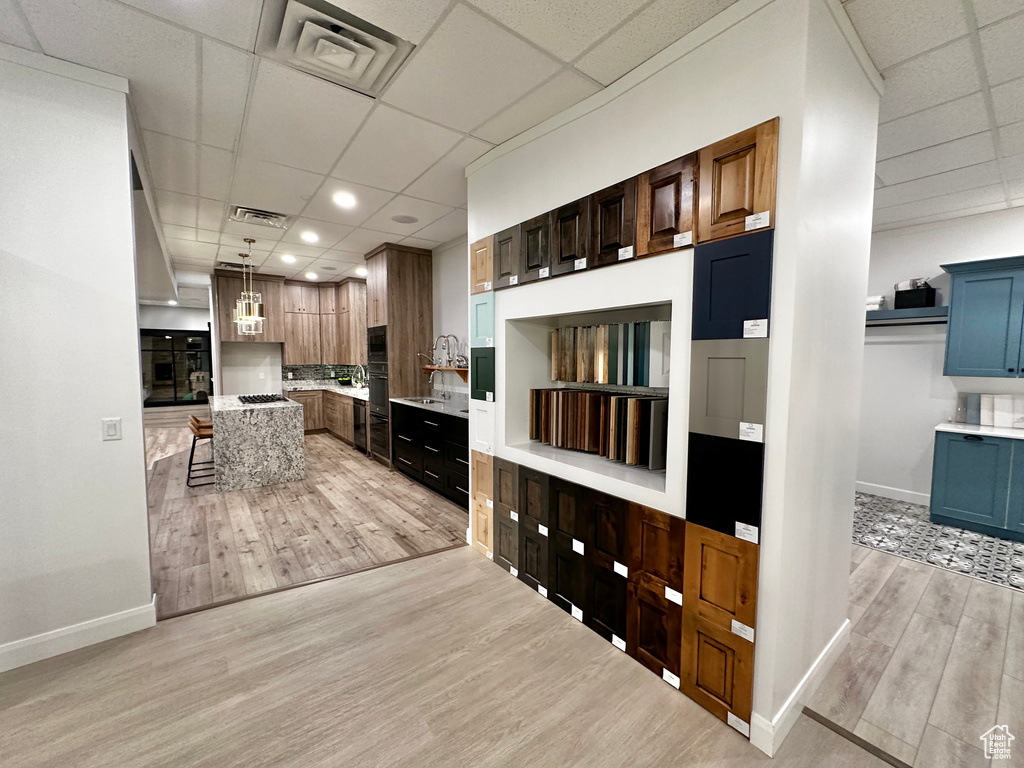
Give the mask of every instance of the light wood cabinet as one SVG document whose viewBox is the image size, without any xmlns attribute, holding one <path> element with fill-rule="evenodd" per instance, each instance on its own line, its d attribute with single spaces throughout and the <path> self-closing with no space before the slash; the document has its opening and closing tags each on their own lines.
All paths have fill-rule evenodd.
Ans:
<svg viewBox="0 0 1024 768">
<path fill-rule="evenodd" d="M 489 236 L 471 244 L 470 249 L 470 293 L 475 294 L 492 290 L 493 260 L 492 256 L 493 250 L 493 236 Z"/>
<path fill-rule="evenodd" d="M 284 308 L 287 313 L 300 313 L 319 314 L 319 292 L 320 286 L 314 283 L 284 282 Z"/>
<path fill-rule="evenodd" d="M 472 492 L 482 494 L 486 498 L 493 501 L 494 497 L 493 486 L 493 472 L 492 455 L 475 451 L 471 451 L 471 470 Z"/>
<path fill-rule="evenodd" d="M 365 364 L 367 360 L 367 298 L 366 282 L 351 280 L 343 283 L 338 287 L 337 298 L 338 311 L 337 316 L 338 362 L 345 364 Z"/>
<path fill-rule="evenodd" d="M 313 390 L 311 391 L 294 391 L 287 394 L 290 399 L 303 405 L 304 431 L 310 431 L 324 429 L 323 390 Z"/>
<path fill-rule="evenodd" d="M 487 506 L 487 498 L 481 493 L 473 494 L 471 517 L 471 543 L 475 549 L 485 555 L 492 550 L 492 509 Z"/>
<path fill-rule="evenodd" d="M 281 280 L 259 279 L 253 281 L 253 289 L 262 295 L 265 319 L 263 333 L 255 335 L 244 335 L 238 333 L 232 319 L 232 312 L 243 288 L 241 276 L 223 274 L 218 272 L 215 276 L 215 285 L 214 298 L 219 340 L 223 342 L 270 342 L 279 343 L 284 341 L 283 283 Z"/>
<path fill-rule="evenodd" d="M 367 311 L 367 327 L 373 327 L 388 324 L 388 277 L 387 273 L 388 259 L 386 250 L 381 246 L 372 257 L 368 257 L 366 261 L 367 275 L 366 289 Z"/>
<path fill-rule="evenodd" d="M 353 398 L 330 391 L 324 391 L 323 395 L 324 401 L 324 421 L 326 429 L 349 444 L 354 444 L 354 427 Z"/>
<path fill-rule="evenodd" d="M 343 363 L 340 354 L 338 332 L 339 328 L 338 319 L 335 314 L 319 314 L 320 330 L 320 361 L 326 365 Z"/>
<path fill-rule="evenodd" d="M 316 314 L 297 313 L 287 312 L 285 316 L 285 336 L 283 352 L 283 364 L 289 365 L 321 364 L 321 335 L 320 316 Z"/>
<path fill-rule="evenodd" d="M 318 286 L 318 300 L 319 314 L 323 315 L 336 313 L 336 302 L 337 286 L 334 284 L 322 284 Z"/>
</svg>

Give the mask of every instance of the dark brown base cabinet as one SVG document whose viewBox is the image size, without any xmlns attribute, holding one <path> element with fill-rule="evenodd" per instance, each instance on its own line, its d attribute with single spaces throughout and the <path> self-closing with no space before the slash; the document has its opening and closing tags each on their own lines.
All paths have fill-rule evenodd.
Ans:
<svg viewBox="0 0 1024 768">
<path fill-rule="evenodd" d="M 392 402 L 391 407 L 391 430 L 392 466 L 418 482 L 447 497 L 464 508 L 469 509 L 469 476 L 468 419 Z"/>
<path fill-rule="evenodd" d="M 519 563 L 519 516 L 518 512 L 519 482 L 518 465 L 494 456 L 493 461 L 493 499 L 494 503 L 493 518 L 493 561 L 514 575 L 518 577 Z"/>
</svg>

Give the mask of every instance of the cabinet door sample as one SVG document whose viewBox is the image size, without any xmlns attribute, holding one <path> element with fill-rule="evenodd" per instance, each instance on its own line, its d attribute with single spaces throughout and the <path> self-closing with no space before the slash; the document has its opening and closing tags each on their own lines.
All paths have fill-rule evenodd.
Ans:
<svg viewBox="0 0 1024 768">
<path fill-rule="evenodd" d="M 628 591 L 627 616 L 627 653 L 660 677 L 667 671 L 675 676 L 680 676 L 680 639 L 682 631 L 682 607 L 665 597 L 664 587 L 649 582 L 631 582 Z"/>
<path fill-rule="evenodd" d="M 471 295 L 470 300 L 471 336 L 470 347 L 486 347 L 494 345 L 495 325 L 495 318 L 494 291 Z"/>
<path fill-rule="evenodd" d="M 487 499 L 481 494 L 477 493 L 472 496 L 471 521 L 471 541 L 473 548 L 485 555 L 492 550 L 492 510 L 486 504 Z"/>
<path fill-rule="evenodd" d="M 494 397 L 495 383 L 495 349 L 491 348 L 474 348 L 470 349 L 471 374 L 471 397 L 477 400 L 492 401 Z"/>
<path fill-rule="evenodd" d="M 770 300 L 773 232 L 769 230 L 699 246 L 694 249 L 694 279 L 692 339 L 729 339 L 744 338 L 744 322 L 750 320 L 768 320 L 770 313 Z"/>
<path fill-rule="evenodd" d="M 635 503 L 629 503 L 629 577 L 631 581 L 665 585 L 681 593 L 683 584 L 683 565 L 685 534 L 685 520 Z"/>
<path fill-rule="evenodd" d="M 551 247 L 550 270 L 551 275 L 567 274 L 587 267 L 590 248 L 590 197 L 560 207 L 551 213 Z"/>
<path fill-rule="evenodd" d="M 737 535 L 737 523 L 760 529 L 763 477 L 764 443 L 700 434 L 691 432 L 689 436 L 687 478 L 686 521 L 733 536 Z"/>
<path fill-rule="evenodd" d="M 520 228 L 520 252 L 518 278 L 520 284 L 537 280 L 549 276 L 550 259 L 551 231 L 551 215 L 546 213 L 523 222 Z"/>
<path fill-rule="evenodd" d="M 519 579 L 532 588 L 538 591 L 544 596 L 548 596 L 549 541 L 548 536 L 540 531 L 536 522 L 529 518 L 521 516 L 519 522 L 518 533 Z"/>
<path fill-rule="evenodd" d="M 519 466 L 513 462 L 493 456 L 493 496 L 496 507 L 500 507 L 507 512 L 518 512 L 519 498 Z"/>
<path fill-rule="evenodd" d="M 588 556 L 597 564 L 612 571 L 627 569 L 630 557 L 629 545 L 629 503 L 623 500 L 600 491 L 590 489 L 586 491 L 585 503 L 591 527 L 590 546 Z"/>
<path fill-rule="evenodd" d="M 487 499 L 493 501 L 493 478 L 492 457 L 488 454 L 472 450 L 471 455 L 471 469 L 472 493 L 481 494 Z"/>
<path fill-rule="evenodd" d="M 587 597 L 589 613 L 585 615 L 585 624 L 609 641 L 615 642 L 616 638 L 623 643 L 627 640 L 628 572 L 629 551 L 628 540 L 628 518 L 629 504 L 623 500 L 600 491 L 587 490 L 585 501 L 592 524 L 590 546 L 588 550 Z"/>
<path fill-rule="evenodd" d="M 695 183 L 696 153 L 666 163 L 638 176 L 637 184 L 636 253 L 638 257 L 665 252 L 677 249 L 676 236 L 691 232 L 691 244 L 696 242 L 693 232 L 695 221 L 695 202 L 694 189 Z"/>
<path fill-rule="evenodd" d="M 575 608 L 585 616 L 589 613 L 589 607 L 585 605 L 586 585 L 586 551 L 589 540 L 589 528 L 584 501 L 584 489 L 560 478 L 548 476 L 549 495 L 548 510 L 550 526 L 549 598 L 568 613 Z"/>
<path fill-rule="evenodd" d="M 947 333 L 947 340 L 944 375 L 951 376 L 1017 377 L 1020 373 L 1020 357 L 1022 322 L 1024 314 L 1024 269 L 1011 270 L 987 270 L 953 274 Z"/>
<path fill-rule="evenodd" d="M 759 545 L 687 522 L 684 563 L 683 609 L 701 621 L 729 632 L 734 631 L 736 622 L 753 629 L 755 625 Z"/>
<path fill-rule="evenodd" d="M 283 361 L 285 365 L 317 365 L 321 363 L 321 356 L 320 315 L 311 313 L 285 313 L 285 340 L 283 348 Z"/>
<path fill-rule="evenodd" d="M 524 467 L 520 466 L 518 471 L 519 481 L 519 505 L 518 509 L 521 521 L 525 519 L 532 521 L 534 527 L 541 526 L 546 530 L 550 524 L 548 505 L 548 486 L 549 478 L 546 474 Z"/>
<path fill-rule="evenodd" d="M 743 233 L 746 229 L 746 217 L 767 212 L 770 227 L 775 225 L 776 172 L 778 145 L 778 118 L 771 120 L 722 140 L 700 150 L 697 242 L 705 242 Z"/>
<path fill-rule="evenodd" d="M 754 650 L 754 644 L 728 631 L 701 621 L 693 614 L 684 612 L 682 635 L 682 655 L 681 690 L 689 697 L 726 722 L 730 712 L 749 725 L 751 711 Z"/>
<path fill-rule="evenodd" d="M 472 449 L 487 453 L 493 453 L 494 447 L 494 441 L 495 403 L 478 400 L 471 400 L 469 404 L 470 417 L 469 422 L 469 444 Z"/>
<path fill-rule="evenodd" d="M 740 421 L 762 425 L 765 421 L 768 353 L 768 339 L 693 340 L 691 348 L 690 431 L 738 439 Z"/>
<path fill-rule="evenodd" d="M 931 513 L 933 521 L 948 524 L 963 521 L 998 528 L 1005 528 L 1007 516 L 1007 500 L 1010 488 L 1012 453 L 1021 451 L 1021 445 L 1014 439 L 936 431 L 931 498 Z M 950 520 L 937 520 L 936 516 Z M 1015 477 L 1015 483 L 1021 481 Z"/>
<path fill-rule="evenodd" d="M 519 260 L 520 254 L 520 229 L 519 224 L 493 235 L 493 288 L 496 290 L 509 287 L 518 283 Z"/>
<path fill-rule="evenodd" d="M 609 642 L 626 644 L 628 635 L 628 600 L 629 583 L 627 578 L 591 560 L 587 566 L 585 577 L 587 582 L 585 602 L 587 606 L 584 616 L 585 624 Z"/>
<path fill-rule="evenodd" d="M 471 267 L 470 284 L 470 294 L 476 294 L 492 290 L 493 270 L 493 261 L 492 257 L 493 247 L 493 237 L 489 236 L 470 244 L 470 263 Z"/>
<path fill-rule="evenodd" d="M 635 253 L 636 227 L 636 178 L 633 177 L 591 195 L 591 266 L 603 266 L 618 263 L 621 248 L 633 248 Z"/>
<path fill-rule="evenodd" d="M 517 576 L 520 565 L 519 560 L 519 521 L 512 519 L 510 509 L 496 503 L 493 510 L 493 561 L 507 571 Z"/>
</svg>

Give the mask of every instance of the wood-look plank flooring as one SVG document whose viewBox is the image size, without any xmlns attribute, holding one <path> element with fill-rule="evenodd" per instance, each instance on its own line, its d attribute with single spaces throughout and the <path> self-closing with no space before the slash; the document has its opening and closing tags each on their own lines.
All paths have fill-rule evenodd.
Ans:
<svg viewBox="0 0 1024 768">
<path fill-rule="evenodd" d="M 885 763 L 803 715 L 773 761 L 736 732 L 472 549 L 463 548 L 161 622 L 154 628 L 0 674 L 0 760 L 5 767 L 88 766 L 361 766 L 587 766 L 675 766 L 795 768 L 885 768 Z"/>
<path fill-rule="evenodd" d="M 210 406 L 206 404 L 199 404 L 195 405 L 184 405 L 143 408 L 143 424 L 146 429 L 157 427 L 187 427 L 189 417 L 193 415 L 202 420 L 207 420 L 211 418 Z"/>
<path fill-rule="evenodd" d="M 465 544 L 469 513 L 401 474 L 374 462 L 327 433 L 306 436 L 306 478 L 302 481 L 218 494 L 209 486 L 187 489 L 185 479 L 191 434 L 185 450 L 157 460 L 150 473 L 149 504 L 152 569 L 159 618 L 324 577 L 332 576 Z M 166 429 L 153 437 L 153 451 L 171 450 L 177 438 Z M 208 458 L 208 449 L 203 447 L 196 457 Z"/>
<path fill-rule="evenodd" d="M 851 579 L 851 642 L 808 705 L 812 711 L 907 764 L 929 768 L 986 765 L 980 736 L 996 724 L 1007 725 L 1012 734 L 1024 734 L 1024 593 L 877 550 L 854 546 Z M 1004 765 L 1024 765 L 1024 748 L 1013 759 Z"/>
</svg>

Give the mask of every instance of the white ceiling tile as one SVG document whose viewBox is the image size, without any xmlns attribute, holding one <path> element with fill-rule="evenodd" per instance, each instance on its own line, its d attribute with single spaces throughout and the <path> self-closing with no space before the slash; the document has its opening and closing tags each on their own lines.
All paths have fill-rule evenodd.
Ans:
<svg viewBox="0 0 1024 768">
<path fill-rule="evenodd" d="M 220 243 L 220 232 L 212 230 L 197 228 L 195 231 L 196 235 L 195 239 L 201 242 Z"/>
<path fill-rule="evenodd" d="M 972 0 L 978 26 L 983 27 L 1024 10 L 1024 0 Z"/>
<path fill-rule="evenodd" d="M 1003 156 L 1010 156 L 1024 153 L 1024 122 L 1020 122 L 1005 126 L 999 129 L 1000 142 Z"/>
<path fill-rule="evenodd" d="M 291 215 L 298 214 L 323 180 L 323 176 L 305 171 L 239 156 L 235 172 L 230 203 Z"/>
<path fill-rule="evenodd" d="M 1011 200 L 1018 201 L 1022 198 L 1024 198 L 1024 179 L 1018 179 L 1008 183 Z"/>
<path fill-rule="evenodd" d="M 395 238 L 393 235 L 383 232 L 360 228 L 354 231 L 338 244 L 335 250 L 340 250 L 365 254 L 386 242 L 394 242 Z"/>
<path fill-rule="evenodd" d="M 465 170 L 468 165 L 490 149 L 493 145 L 472 137 L 467 137 L 404 191 L 412 196 L 448 205 L 457 206 L 465 205 L 467 198 L 467 187 Z"/>
<path fill-rule="evenodd" d="M 284 231 L 268 227 L 263 227 L 229 220 L 225 226 L 225 230 L 220 236 L 219 243 L 236 250 L 249 248 L 244 239 L 248 237 L 256 241 L 252 247 L 257 250 L 270 251 L 276 246 Z"/>
<path fill-rule="evenodd" d="M 423 248 L 428 250 L 432 250 L 440 245 L 441 241 L 428 240 L 415 237 L 409 237 L 399 241 L 403 245 L 414 247 Z"/>
<path fill-rule="evenodd" d="M 1021 54 L 1022 42 L 1024 38 L 1024 13 L 980 30 L 981 47 L 989 83 L 995 85 L 1024 76 L 1024 58 Z"/>
<path fill-rule="evenodd" d="M 339 263 L 357 264 L 361 264 L 365 262 L 364 254 L 353 252 L 337 250 L 329 250 L 320 257 L 320 260 Z"/>
<path fill-rule="evenodd" d="M 883 123 L 978 91 L 981 87 L 970 41 L 964 38 L 895 66 L 884 73 L 885 91 L 880 100 L 879 122 Z"/>
<path fill-rule="evenodd" d="M 277 269 L 294 271 L 307 268 L 312 263 L 317 260 L 316 257 L 300 256 L 302 255 L 279 253 L 273 253 L 263 262 L 262 266 Z M 282 257 L 289 256 L 295 260 L 291 262 L 285 262 Z"/>
<path fill-rule="evenodd" d="M 188 227 L 196 228 L 197 216 L 197 197 L 183 195 L 176 193 L 158 190 L 154 192 L 158 213 L 162 224 L 171 224 Z"/>
<path fill-rule="evenodd" d="M 983 97 L 978 93 L 880 125 L 878 133 L 877 159 L 885 159 L 980 132 L 990 127 Z M 858 3 L 863 0 L 851 0 Z"/>
<path fill-rule="evenodd" d="M 1004 157 L 1001 164 L 1004 178 L 1008 181 L 1015 181 L 1020 179 L 1024 179 L 1024 154 L 1018 154 L 1016 155 Z"/>
<path fill-rule="evenodd" d="M 169 253 L 175 257 L 195 259 L 216 259 L 219 246 L 214 244 L 202 243 L 192 240 L 182 240 L 171 238 L 166 238 L 166 242 Z"/>
<path fill-rule="evenodd" d="M 284 243 L 282 242 L 275 245 L 273 252 L 275 254 L 287 254 L 299 257 L 317 258 L 324 254 L 327 249 L 317 246 L 295 243 Z"/>
<path fill-rule="evenodd" d="M 843 5 L 877 69 L 883 70 L 897 63 L 966 34 L 968 30 L 961 0 L 851 0 Z"/>
<path fill-rule="evenodd" d="M 288 278 L 294 278 L 297 274 L 293 269 L 282 269 L 275 267 L 265 267 L 261 266 L 256 270 L 258 274 L 264 274 Z"/>
<path fill-rule="evenodd" d="M 36 50 L 32 36 L 21 15 L 16 9 L 13 0 L 0 0 L 0 42 L 32 50 Z"/>
<path fill-rule="evenodd" d="M 1007 206 L 1004 201 L 985 205 L 972 207 L 907 219 L 902 219 L 890 223 L 876 221 L 872 228 L 874 232 L 890 230 L 966 217 L 999 210 L 1004 210 Z"/>
<path fill-rule="evenodd" d="M 985 131 L 980 133 L 881 161 L 876 166 L 876 174 L 887 186 L 992 160 L 996 157 L 991 131 Z"/>
<path fill-rule="evenodd" d="M 550 2 L 546 0 L 473 0 L 474 4 L 520 34 L 565 61 L 573 59 L 619 24 L 632 13 L 645 4 L 646 0 L 578 0 L 574 2 Z"/>
<path fill-rule="evenodd" d="M 171 257 L 172 265 L 177 272 L 180 269 L 195 273 L 211 273 L 215 267 L 215 263 L 208 260 L 204 260 L 188 259 L 176 257 Z"/>
<path fill-rule="evenodd" d="M 395 193 L 336 179 L 329 178 L 310 201 L 303 212 L 305 216 L 316 220 L 358 226 L 393 197 Z M 339 193 L 349 193 L 357 199 L 355 207 L 348 209 L 339 207 L 333 200 L 333 196 Z"/>
<path fill-rule="evenodd" d="M 144 146 L 154 188 L 191 195 L 196 195 L 196 184 L 197 150 L 195 143 L 169 136 L 144 130 Z"/>
<path fill-rule="evenodd" d="M 252 64 L 255 58 L 252 54 L 226 46 L 204 37 L 202 44 L 202 78 L 201 123 L 202 143 L 230 150 L 235 150 L 244 115 Z"/>
<path fill-rule="evenodd" d="M 340 278 L 343 273 L 347 272 L 351 265 L 348 264 L 326 261 L 322 259 L 318 259 L 308 266 L 308 269 L 318 275 L 319 282 L 328 281 L 334 281 Z"/>
<path fill-rule="evenodd" d="M 449 4 L 449 0 L 345 0 L 344 10 L 368 22 L 417 45 L 421 43 L 426 34 L 436 22 Z"/>
<path fill-rule="evenodd" d="M 399 75 L 384 92 L 383 100 L 434 121 L 467 132 L 479 125 L 554 74 L 559 69 L 559 63 L 464 5 L 457 5 L 438 28 L 414 54 Z"/>
<path fill-rule="evenodd" d="M 225 202 L 200 198 L 198 206 L 198 226 L 200 229 L 215 230 L 220 230 L 222 221 L 225 218 L 226 208 Z"/>
<path fill-rule="evenodd" d="M 885 208 L 875 212 L 874 219 L 878 224 L 890 224 L 930 215 L 947 213 L 989 205 L 1005 205 L 1005 193 L 1001 183 L 989 186 Z"/>
<path fill-rule="evenodd" d="M 121 0 L 129 5 L 243 49 L 253 49 L 263 0 Z"/>
<path fill-rule="evenodd" d="M 468 229 L 468 220 L 467 211 L 460 209 L 456 209 L 433 223 L 415 232 L 415 237 L 422 240 L 433 241 L 437 243 L 444 243 L 466 233 Z"/>
<path fill-rule="evenodd" d="M 340 278 L 343 279 L 349 277 L 360 279 L 364 279 L 366 276 L 366 269 L 363 263 L 359 265 L 352 265 L 348 270 L 341 274 Z"/>
<path fill-rule="evenodd" d="M 313 259 L 309 257 L 296 256 L 296 261 L 293 263 L 285 263 L 281 258 L 282 254 L 253 250 L 253 259 L 254 265 L 280 269 L 291 270 L 299 269 Z M 234 261 L 241 261 L 236 257 L 241 252 L 236 249 L 231 249 L 227 246 L 222 246 L 220 251 L 222 259 L 231 257 Z"/>
<path fill-rule="evenodd" d="M 190 140 L 195 140 L 197 108 L 197 38 L 195 34 L 159 20 L 112 0 L 69 0 L 60 3 L 57 13 L 52 0 L 19 0 L 30 24 L 46 54 L 128 78 L 131 82 L 132 100 L 141 127 Z"/>
<path fill-rule="evenodd" d="M 344 225 L 314 220 L 304 217 L 292 223 L 282 238 L 282 243 L 288 243 L 307 244 L 302 238 L 302 233 L 309 232 L 316 234 L 319 238 L 314 245 L 322 250 L 330 248 L 354 230 L 353 226 Z"/>
<path fill-rule="evenodd" d="M 605 85 L 609 84 L 693 30 L 732 4 L 736 0 L 699 0 L 683 3 L 678 0 L 656 0 L 589 51 L 574 64 L 577 68 Z"/>
<path fill-rule="evenodd" d="M 241 254 L 250 252 L 246 243 L 241 247 L 235 247 L 231 245 L 224 245 L 216 246 L 217 252 L 216 260 L 220 261 L 227 261 L 233 263 L 242 263 Z M 259 266 L 267 261 L 270 254 L 268 250 L 252 249 L 251 254 L 252 262 L 253 266 Z"/>
<path fill-rule="evenodd" d="M 998 162 L 991 161 L 984 163 L 910 181 L 876 190 L 874 203 L 876 209 L 892 206 L 1000 183 L 1001 179 Z"/>
<path fill-rule="evenodd" d="M 1003 125 L 1024 120 L 1024 77 L 1001 84 L 991 89 L 995 112 L 998 125 Z"/>
<path fill-rule="evenodd" d="M 162 228 L 165 238 L 172 238 L 186 240 L 197 240 L 196 232 L 195 228 L 164 223 Z"/>
<path fill-rule="evenodd" d="M 234 161 L 234 154 L 226 150 L 205 145 L 200 147 L 199 189 L 201 197 L 215 200 L 226 201 L 230 192 Z"/>
<path fill-rule="evenodd" d="M 452 207 L 400 195 L 386 205 L 373 216 L 365 222 L 366 228 L 389 233 L 393 235 L 410 236 L 449 213 L 453 210 Z M 391 220 L 396 216 L 414 216 L 418 221 L 411 223 L 401 223 Z"/>
<path fill-rule="evenodd" d="M 380 104 L 343 155 L 332 175 L 337 178 L 386 190 L 401 191 L 451 149 L 461 137 L 457 133 Z"/>
<path fill-rule="evenodd" d="M 497 115 L 475 130 L 474 134 L 496 144 L 503 142 L 579 102 L 600 90 L 600 86 L 571 70 L 567 70 L 560 73 L 555 77 Z"/>
</svg>

